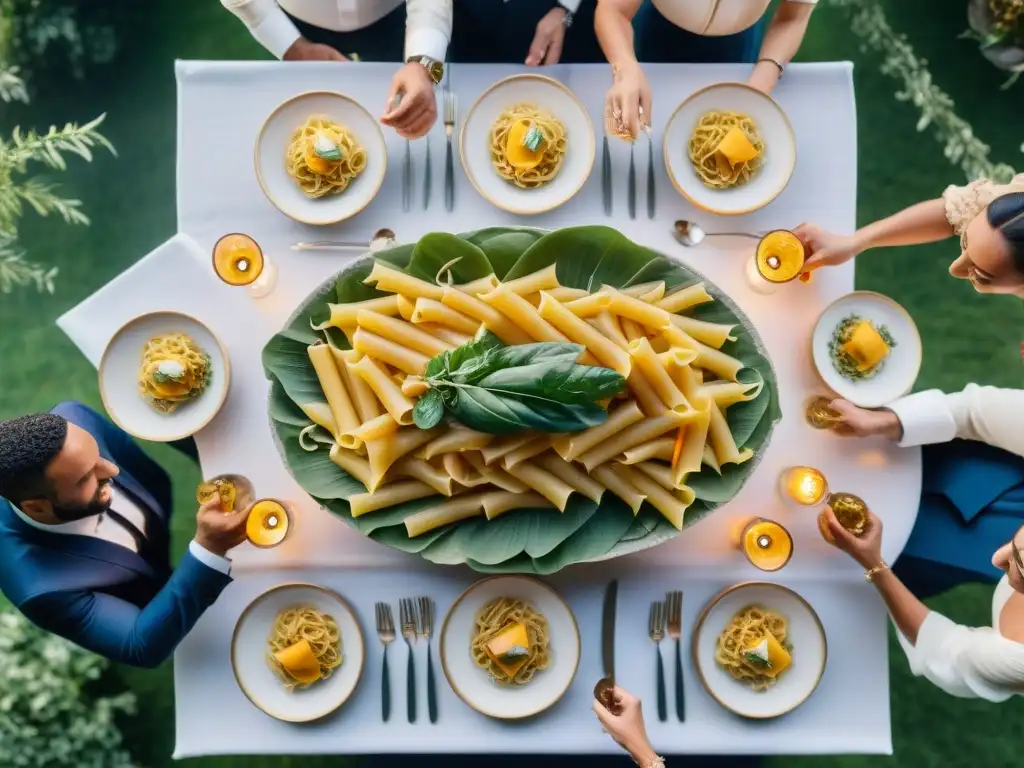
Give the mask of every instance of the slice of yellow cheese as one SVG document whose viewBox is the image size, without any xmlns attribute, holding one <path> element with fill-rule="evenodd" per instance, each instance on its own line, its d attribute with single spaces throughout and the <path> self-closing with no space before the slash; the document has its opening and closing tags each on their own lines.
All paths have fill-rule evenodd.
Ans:
<svg viewBox="0 0 1024 768">
<path fill-rule="evenodd" d="M 300 683 L 309 684 L 318 680 L 321 676 L 319 663 L 307 640 L 300 641 L 275 653 L 275 658 L 290 676 Z"/>
<path fill-rule="evenodd" d="M 760 674 L 773 678 L 777 677 L 791 665 L 792 661 L 790 653 L 785 649 L 771 633 L 766 630 L 764 640 L 767 645 L 768 665 L 752 665 Z M 761 644 L 762 640 L 757 640 L 745 650 L 751 651 Z"/>
<path fill-rule="evenodd" d="M 530 128 L 530 123 L 526 120 L 521 120 L 510 126 L 506 146 L 506 159 L 514 168 L 521 171 L 535 168 L 541 161 L 544 151 L 544 143 L 542 139 L 536 150 L 531 150 L 528 146 L 524 145 L 523 141 Z"/>
<path fill-rule="evenodd" d="M 869 321 L 863 320 L 855 326 L 849 338 L 842 346 L 843 352 L 851 356 L 856 362 L 858 371 L 866 371 L 875 367 L 888 355 L 890 350 L 887 343 Z"/>
<path fill-rule="evenodd" d="M 486 652 L 496 665 L 512 679 L 527 661 L 530 644 L 527 628 L 523 623 L 516 623 L 511 625 L 487 643 Z"/>
<path fill-rule="evenodd" d="M 725 135 L 716 149 L 732 166 L 750 161 L 757 157 L 759 153 L 757 149 L 749 140 L 744 132 L 739 127 L 733 127 Z"/>
</svg>

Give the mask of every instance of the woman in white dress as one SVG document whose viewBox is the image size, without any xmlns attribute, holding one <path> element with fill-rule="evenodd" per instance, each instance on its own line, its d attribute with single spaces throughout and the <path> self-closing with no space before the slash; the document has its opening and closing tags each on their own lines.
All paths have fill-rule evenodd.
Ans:
<svg viewBox="0 0 1024 768">
<path fill-rule="evenodd" d="M 921 508 L 908 547 L 892 569 L 881 559 L 882 521 L 870 514 L 866 533 L 860 539 L 842 528 L 829 507 L 823 515 L 837 546 L 856 560 L 885 602 L 914 675 L 925 677 L 951 695 L 1000 702 L 1024 690 L 1024 496 L 1024 391 L 969 385 L 963 392 L 946 395 L 937 390 L 924 391 L 899 400 L 882 410 L 863 410 L 841 399 L 831 405 L 841 413 L 847 433 L 859 436 L 886 436 L 905 446 L 925 445 L 925 480 Z M 993 594 L 991 627 L 965 627 L 928 608 L 900 578 L 902 566 L 910 551 L 917 564 L 909 564 L 907 576 L 920 579 L 921 563 L 928 564 L 945 588 L 953 584 L 940 572 L 946 567 L 962 580 L 986 580 L 1001 572 Z M 943 461 L 940 453 L 929 458 L 928 449 L 946 450 L 959 446 L 958 460 L 929 468 L 929 462 Z M 937 549 L 946 552 L 937 562 L 925 562 Z"/>
<path fill-rule="evenodd" d="M 602 49 L 613 70 L 613 85 L 606 97 L 606 131 L 626 139 L 638 136 L 641 125 L 649 124 L 652 108 L 651 91 L 639 62 L 738 62 L 755 64 L 748 79 L 750 85 L 765 93 L 770 93 L 802 43 L 816 0 L 783 0 L 769 22 L 766 15 L 772 0 L 602 0 L 598 0 L 594 26 Z"/>
</svg>

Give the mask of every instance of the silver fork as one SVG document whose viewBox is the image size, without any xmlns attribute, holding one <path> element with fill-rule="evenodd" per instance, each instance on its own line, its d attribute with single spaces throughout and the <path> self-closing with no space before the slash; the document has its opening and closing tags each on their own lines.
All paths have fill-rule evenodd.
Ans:
<svg viewBox="0 0 1024 768">
<path fill-rule="evenodd" d="M 428 210 L 432 187 L 431 159 L 430 144 L 430 138 L 428 133 L 425 137 L 425 152 L 424 173 L 423 196 L 423 206 L 424 210 Z"/>
<path fill-rule="evenodd" d="M 416 694 L 413 646 L 417 633 L 418 619 L 416 606 L 411 598 L 401 598 L 400 606 L 401 633 L 407 644 L 408 648 L 407 683 L 407 706 L 408 720 L 411 723 L 416 721 Z"/>
<path fill-rule="evenodd" d="M 378 636 L 383 645 L 382 684 L 382 719 L 386 722 L 390 715 L 390 689 L 389 672 L 387 656 L 387 646 L 396 639 L 396 635 L 391 608 L 389 604 L 379 602 L 375 604 L 376 623 Z"/>
<path fill-rule="evenodd" d="M 403 166 L 403 178 L 402 201 L 403 211 L 408 213 L 411 209 L 413 192 L 413 173 L 411 149 L 411 141 L 406 140 L 405 152 Z"/>
<path fill-rule="evenodd" d="M 664 639 L 665 629 L 665 604 L 659 600 L 651 604 L 649 624 L 649 637 L 656 646 L 657 670 L 657 692 L 658 714 L 659 720 L 663 722 L 667 720 L 667 710 L 663 660 L 660 649 L 660 643 Z"/>
<path fill-rule="evenodd" d="M 456 95 L 451 92 L 449 84 L 446 80 L 443 97 L 444 105 L 444 122 L 447 146 L 446 151 L 445 178 L 445 200 L 446 208 L 450 213 L 454 208 L 454 180 L 453 143 L 453 133 L 456 120 L 457 104 Z"/>
<path fill-rule="evenodd" d="M 436 691 L 434 679 L 430 641 L 433 629 L 434 617 L 434 601 L 428 597 L 419 597 L 419 603 L 420 635 L 426 640 L 427 648 L 427 687 L 428 709 L 429 718 L 431 723 L 437 723 L 437 704 Z"/>
<path fill-rule="evenodd" d="M 683 591 L 669 591 L 666 599 L 668 614 L 668 636 L 675 642 L 675 672 L 674 676 L 675 690 L 675 701 L 677 717 L 680 722 L 685 722 L 685 701 L 680 647 L 681 643 Z"/>
</svg>

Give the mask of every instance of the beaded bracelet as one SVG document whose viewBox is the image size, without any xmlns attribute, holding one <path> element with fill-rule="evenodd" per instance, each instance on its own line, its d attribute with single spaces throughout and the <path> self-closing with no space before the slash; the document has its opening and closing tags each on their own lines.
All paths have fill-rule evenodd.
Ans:
<svg viewBox="0 0 1024 768">
<path fill-rule="evenodd" d="M 759 58 L 754 64 L 758 64 L 762 62 L 767 62 L 775 65 L 778 69 L 780 78 L 783 75 L 784 69 L 783 65 L 774 59 L 770 58 Z"/>
</svg>

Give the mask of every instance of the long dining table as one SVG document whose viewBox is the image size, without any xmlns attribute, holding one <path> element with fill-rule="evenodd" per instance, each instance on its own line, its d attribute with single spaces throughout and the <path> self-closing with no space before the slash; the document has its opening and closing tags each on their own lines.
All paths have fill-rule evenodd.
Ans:
<svg viewBox="0 0 1024 768">
<path fill-rule="evenodd" d="M 891 753 L 886 612 L 854 562 L 822 541 L 813 511 L 787 506 L 777 492 L 779 473 L 790 465 L 810 464 L 824 471 L 831 488 L 859 493 L 885 522 L 884 556 L 893 563 L 911 534 L 921 488 L 921 452 L 873 439 L 854 441 L 809 428 L 802 415 L 806 398 L 825 391 L 810 360 L 810 333 L 823 308 L 853 289 L 853 263 L 816 273 L 810 284 L 792 283 L 771 296 L 752 292 L 742 273 L 750 242 L 717 237 L 686 250 L 671 236 L 674 219 L 697 220 L 707 231 L 789 229 L 806 220 L 843 233 L 855 226 L 857 163 L 856 116 L 851 63 L 793 64 L 773 94 L 795 128 L 798 160 L 790 184 L 774 203 L 733 220 L 698 211 L 677 193 L 666 174 L 659 139 L 676 104 L 701 86 L 745 78 L 742 65 L 651 65 L 646 67 L 654 95 L 656 215 L 648 218 L 643 196 L 635 220 L 627 215 L 628 144 L 610 138 L 614 201 L 611 217 L 601 207 L 600 152 L 587 184 L 566 204 L 533 218 L 504 213 L 476 193 L 459 164 L 456 130 L 455 205 L 450 213 L 443 207 L 444 129 L 439 119 L 430 134 L 434 191 L 426 208 L 420 194 L 427 141 L 412 142 L 415 198 L 410 212 L 401 209 L 405 140 L 385 129 L 389 163 L 385 182 L 371 204 L 350 220 L 320 230 L 286 218 L 264 197 L 254 173 L 253 146 L 263 121 L 279 103 L 303 91 L 342 91 L 376 114 L 383 112 L 393 65 L 379 64 L 178 61 L 177 234 L 59 319 L 58 324 L 95 366 L 117 328 L 147 311 L 174 310 L 195 316 L 219 336 L 230 357 L 232 384 L 221 412 L 195 436 L 204 477 L 237 472 L 254 480 L 259 495 L 287 499 L 297 508 L 294 530 L 280 547 L 260 550 L 245 544 L 232 552 L 234 580 L 175 653 L 176 758 L 221 754 L 542 753 L 599 754 L 619 751 L 590 712 L 593 685 L 601 675 L 601 597 L 610 578 L 620 580 L 616 643 L 619 684 L 647 700 L 655 698 L 654 649 L 647 636 L 647 605 L 670 588 L 685 590 L 683 621 L 687 722 L 646 717 L 650 740 L 662 754 L 760 754 Z M 306 296 L 354 256 L 294 252 L 292 242 L 323 239 L 366 240 L 384 226 L 408 243 L 431 231 L 463 232 L 487 226 L 526 225 L 551 229 L 580 224 L 604 224 L 703 273 L 734 300 L 757 327 L 775 368 L 783 416 L 753 475 L 736 497 L 668 543 L 615 560 L 574 565 L 546 579 L 570 604 L 580 626 L 583 653 L 574 682 L 556 707 L 523 723 L 490 719 L 466 706 L 447 685 L 438 667 L 439 719 L 380 721 L 381 646 L 374 631 L 374 602 L 422 593 L 435 598 L 438 618 L 478 575 L 465 567 L 439 567 L 369 540 L 316 504 L 287 472 L 272 438 L 260 350 Z M 333 588 L 347 599 L 362 626 L 367 653 L 361 684 L 350 701 L 325 721 L 299 725 L 274 720 L 247 701 L 233 677 L 229 650 L 235 622 L 252 599 L 276 584 L 305 581 Z M 725 587 L 749 580 L 774 581 L 793 588 L 815 608 L 827 635 L 828 661 L 816 692 L 798 709 L 774 720 L 744 720 L 721 708 L 702 687 L 689 653 L 689 632 L 706 602 Z M 253 236 L 280 269 L 276 290 L 260 300 L 218 281 L 209 255 L 218 237 L 231 231 Z M 754 515 L 780 520 L 792 533 L 796 552 L 785 569 L 768 575 L 752 568 L 736 547 L 737 531 Z M 603 97 L 611 78 L 606 65 L 560 65 L 543 69 L 582 99 L 601 140 Z M 453 66 L 448 72 L 461 117 L 488 85 L 524 70 L 522 66 Z M 404 711 L 404 643 L 390 648 L 394 712 Z M 646 190 L 646 146 L 637 155 L 638 189 Z"/>
</svg>

